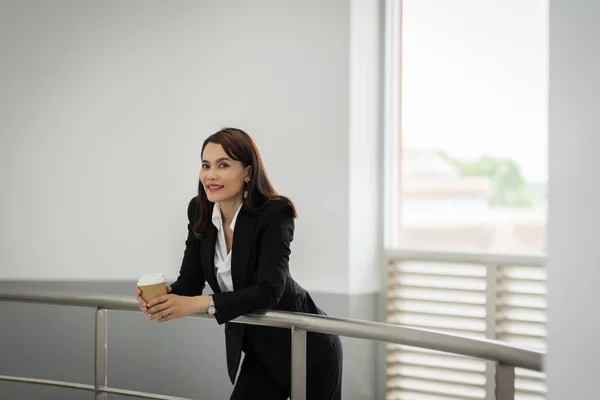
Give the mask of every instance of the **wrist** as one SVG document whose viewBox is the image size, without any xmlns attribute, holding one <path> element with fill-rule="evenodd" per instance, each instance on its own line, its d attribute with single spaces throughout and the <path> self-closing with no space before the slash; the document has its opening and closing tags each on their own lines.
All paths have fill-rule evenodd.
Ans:
<svg viewBox="0 0 600 400">
<path fill-rule="evenodd" d="M 216 311 L 215 305 L 214 304 L 214 300 L 212 295 L 209 295 L 208 298 L 209 302 L 207 310 L 207 314 L 211 315 L 215 315 Z"/>
<path fill-rule="evenodd" d="M 206 313 L 208 309 L 209 303 L 209 296 L 203 295 L 197 297 L 196 310 L 197 313 Z"/>
</svg>

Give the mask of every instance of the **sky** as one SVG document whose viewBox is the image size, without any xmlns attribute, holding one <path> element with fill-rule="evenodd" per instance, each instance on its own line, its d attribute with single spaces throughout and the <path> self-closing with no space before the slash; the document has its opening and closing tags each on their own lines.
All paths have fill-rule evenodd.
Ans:
<svg viewBox="0 0 600 400">
<path fill-rule="evenodd" d="M 547 182 L 548 167 L 548 0 L 403 0 L 402 85 L 402 138 L 404 147 L 439 149 L 457 157 L 473 159 L 485 155 L 513 158 L 520 166 L 526 180 L 534 182 Z"/>
</svg>

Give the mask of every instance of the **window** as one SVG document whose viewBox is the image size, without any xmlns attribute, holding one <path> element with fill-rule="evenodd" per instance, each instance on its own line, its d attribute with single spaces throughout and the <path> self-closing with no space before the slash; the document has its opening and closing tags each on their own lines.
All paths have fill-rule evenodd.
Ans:
<svg viewBox="0 0 600 400">
<path fill-rule="evenodd" d="M 488 251 L 519 253 L 544 251 L 546 226 L 548 73 L 547 69 L 547 2 L 538 0 L 403 0 L 401 98 L 401 188 L 398 245 L 411 248 Z"/>
<path fill-rule="evenodd" d="M 482 337 L 496 338 L 520 345 L 544 350 L 545 344 L 545 323 L 546 291 L 543 253 L 546 245 L 548 106 L 548 0 L 402 0 L 397 37 L 389 28 L 388 39 L 400 38 L 397 77 L 388 76 L 387 91 L 399 90 L 397 95 L 387 94 L 388 102 L 398 99 L 396 122 L 387 124 L 388 133 L 397 134 L 397 169 L 394 173 L 398 189 L 392 202 L 394 225 L 388 241 L 390 246 L 399 250 L 389 260 L 388 297 L 388 321 Z M 490 364 L 403 347 L 390 346 L 388 354 L 388 399 L 490 399 Z M 544 399 L 545 391 L 543 375 L 519 370 L 518 392 L 521 399 Z"/>
</svg>

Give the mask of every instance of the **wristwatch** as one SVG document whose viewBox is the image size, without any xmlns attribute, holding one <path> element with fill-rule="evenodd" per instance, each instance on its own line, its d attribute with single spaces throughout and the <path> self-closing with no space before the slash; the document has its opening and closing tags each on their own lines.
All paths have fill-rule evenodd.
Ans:
<svg viewBox="0 0 600 400">
<path fill-rule="evenodd" d="M 207 310 L 207 314 L 212 315 L 213 315 L 216 313 L 216 309 L 214 303 L 212 295 L 210 295 L 208 296 L 209 300 L 209 305 Z"/>
</svg>

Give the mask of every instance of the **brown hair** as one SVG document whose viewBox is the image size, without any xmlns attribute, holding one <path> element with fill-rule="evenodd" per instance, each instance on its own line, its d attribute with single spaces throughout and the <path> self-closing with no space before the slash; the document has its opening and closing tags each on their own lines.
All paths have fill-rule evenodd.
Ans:
<svg viewBox="0 0 600 400">
<path fill-rule="evenodd" d="M 250 166 L 250 179 L 245 188 L 247 196 L 244 200 L 244 206 L 252 211 L 258 210 L 268 203 L 280 199 L 286 200 L 292 207 L 294 218 L 298 216 L 293 202 L 288 198 L 277 193 L 273 187 L 267 175 L 259 150 L 252 138 L 244 130 L 233 128 L 224 128 L 205 139 L 203 144 L 201 154 L 208 143 L 220 144 L 229 157 L 242 163 L 244 167 Z M 196 237 L 201 238 L 208 226 L 211 218 L 212 207 L 205 193 L 202 183 L 199 179 L 197 203 L 199 219 L 194 224 L 193 232 Z"/>
</svg>

